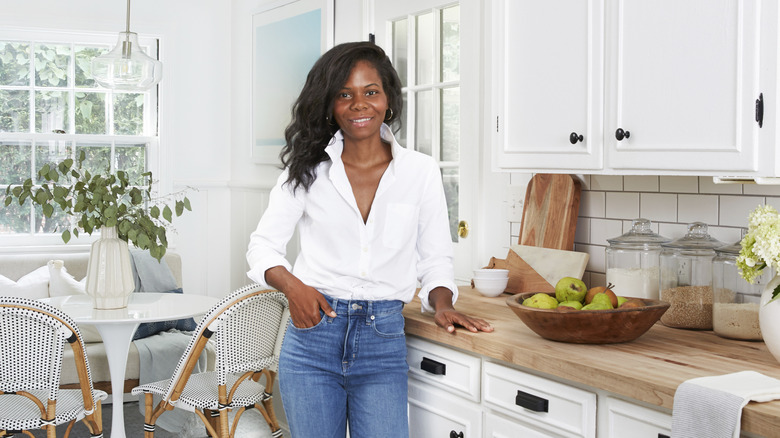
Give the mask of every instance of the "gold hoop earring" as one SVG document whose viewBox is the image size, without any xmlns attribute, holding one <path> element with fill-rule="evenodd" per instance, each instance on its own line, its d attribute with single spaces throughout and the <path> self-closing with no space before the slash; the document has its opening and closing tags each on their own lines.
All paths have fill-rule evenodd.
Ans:
<svg viewBox="0 0 780 438">
<path fill-rule="evenodd" d="M 394 114 L 392 108 L 387 108 L 389 109 L 385 112 L 390 111 L 390 115 L 388 116 L 386 116 L 385 121 L 388 121 L 392 119 Z"/>
</svg>

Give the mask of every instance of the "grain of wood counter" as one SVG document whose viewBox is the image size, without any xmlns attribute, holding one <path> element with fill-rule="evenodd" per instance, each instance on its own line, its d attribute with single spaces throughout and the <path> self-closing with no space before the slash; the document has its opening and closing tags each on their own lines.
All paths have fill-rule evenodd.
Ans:
<svg viewBox="0 0 780 438">
<path fill-rule="evenodd" d="M 675 390 L 679 384 L 690 378 L 724 374 L 747 370 L 753 370 L 775 378 L 780 378 L 780 365 L 767 350 L 763 342 L 734 341 L 722 338 L 709 331 L 695 331 L 669 328 L 657 323 L 646 333 L 634 341 L 620 344 L 590 345 L 560 343 L 543 339 L 530 330 L 505 304 L 507 295 L 491 298 L 484 297 L 468 287 L 461 287 L 456 308 L 471 315 L 489 320 L 495 330 L 491 333 L 472 333 L 460 328 L 451 334 L 436 326 L 431 314 L 421 314 L 418 299 L 404 308 L 407 334 L 416 336 L 597 388 L 672 410 Z M 763 403 L 750 402 L 743 410 L 741 430 L 768 437 L 780 437 L 780 400 Z"/>
</svg>

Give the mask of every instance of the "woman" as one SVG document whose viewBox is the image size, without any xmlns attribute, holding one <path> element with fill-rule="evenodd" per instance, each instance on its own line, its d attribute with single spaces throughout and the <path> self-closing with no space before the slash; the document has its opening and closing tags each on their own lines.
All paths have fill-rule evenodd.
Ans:
<svg viewBox="0 0 780 438">
<path fill-rule="evenodd" d="M 292 435 L 296 438 L 344 437 L 348 423 L 351 438 L 408 437 L 406 349 L 401 308 L 413 299 L 419 280 L 423 311 L 435 311 L 435 323 L 452 333 L 458 324 L 473 332 L 493 330 L 487 322 L 466 316 L 452 307 L 458 291 L 454 282 L 446 203 L 438 167 L 431 157 L 399 146 L 387 125 L 399 121 L 403 104 L 400 80 L 383 50 L 371 42 L 341 44 L 328 51 L 315 63 L 293 108 L 292 121 L 285 131 L 286 143 L 281 155 L 284 170 L 270 196 L 268 207 L 251 238 L 247 255 L 250 279 L 284 292 L 290 303 L 291 322 L 282 347 L 279 366 L 280 392 Z M 293 271 L 283 255 L 297 224 L 302 245 Z"/>
</svg>

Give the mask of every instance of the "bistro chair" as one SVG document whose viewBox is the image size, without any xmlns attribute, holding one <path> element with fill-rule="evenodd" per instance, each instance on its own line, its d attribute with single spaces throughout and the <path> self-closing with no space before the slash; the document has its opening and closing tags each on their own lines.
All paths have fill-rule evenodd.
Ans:
<svg viewBox="0 0 780 438">
<path fill-rule="evenodd" d="M 103 437 L 101 401 L 107 398 L 107 392 L 93 389 L 88 360 L 81 335 L 75 322 L 66 314 L 44 303 L 24 298 L 0 297 L 0 356 L 2 360 L 0 367 L 0 437 L 22 434 L 33 437 L 31 430 L 44 429 L 48 438 L 56 438 L 56 425 L 68 424 L 63 437 L 68 437 L 75 422 L 83 420 L 92 437 Z M 79 382 L 79 389 L 60 389 L 60 376 L 65 342 L 69 343 L 73 351 Z"/>
<path fill-rule="evenodd" d="M 181 408 L 195 413 L 203 422 L 210 437 L 230 438 L 234 436 L 239 419 L 246 409 L 256 408 L 268 423 L 274 437 L 282 436 L 273 408 L 271 396 L 277 369 L 279 353 L 289 318 L 289 309 L 287 299 L 281 292 L 263 289 L 256 283 L 237 290 L 217 303 L 201 320 L 194 332 L 191 340 L 176 368 L 171 379 L 140 385 L 132 390 L 132 395 L 145 394 L 145 438 L 153 438 L 156 422 L 160 415 L 174 408 Z M 216 362 L 214 371 L 192 374 L 193 370 L 204 347 L 210 339 L 215 342 Z M 232 426 L 229 426 L 228 413 L 237 408 Z M 160 402 L 154 407 L 154 394 L 161 397 Z M 261 384 L 259 380 L 265 375 L 265 384 Z"/>
</svg>

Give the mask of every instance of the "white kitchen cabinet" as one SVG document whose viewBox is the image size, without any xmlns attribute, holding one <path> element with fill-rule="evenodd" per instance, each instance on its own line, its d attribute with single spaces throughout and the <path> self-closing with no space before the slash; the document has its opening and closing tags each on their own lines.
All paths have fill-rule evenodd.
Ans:
<svg viewBox="0 0 780 438">
<path fill-rule="evenodd" d="M 635 438 L 667 438 L 671 436 L 671 428 L 672 418 L 670 414 L 665 413 L 612 397 L 607 396 L 605 406 L 607 411 L 606 424 L 600 436 L 604 438 L 623 438 L 629 436 Z"/>
<path fill-rule="evenodd" d="M 525 0 L 495 0 L 491 3 L 493 28 L 492 43 L 491 105 L 496 123 L 493 139 L 494 169 L 582 172 L 597 174 L 675 174 L 735 176 L 777 176 L 774 150 L 777 41 L 777 2 L 756 0 L 701 0 L 673 1 L 603 0 L 544 2 Z M 762 128 L 756 120 L 756 101 L 761 96 L 764 102 Z"/>
<path fill-rule="evenodd" d="M 409 379 L 409 398 L 408 405 L 410 432 L 410 438 L 478 438 L 482 436 L 482 412 L 479 404 L 457 397 L 414 379 Z"/>
<path fill-rule="evenodd" d="M 562 438 L 564 436 L 552 433 L 548 430 L 542 430 L 506 417 L 490 412 L 485 413 L 484 430 L 484 438 L 516 438 L 520 437 L 525 438 Z"/>
</svg>

